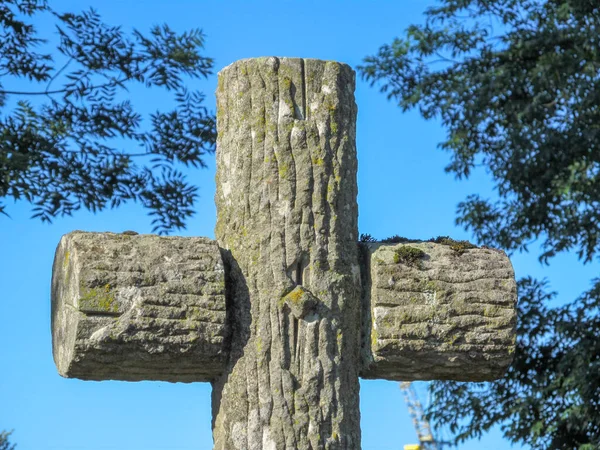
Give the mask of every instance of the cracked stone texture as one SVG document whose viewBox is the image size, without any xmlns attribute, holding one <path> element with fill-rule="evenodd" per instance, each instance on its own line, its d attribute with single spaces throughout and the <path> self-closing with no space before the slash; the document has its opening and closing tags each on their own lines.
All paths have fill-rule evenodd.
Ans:
<svg viewBox="0 0 600 450">
<path fill-rule="evenodd" d="M 407 381 L 416 380 L 449 379 L 461 381 L 488 381 L 501 377 L 512 361 L 515 346 L 516 304 L 517 295 L 513 268 L 506 254 L 498 250 L 481 248 L 467 249 L 461 255 L 446 245 L 424 241 L 400 244 L 363 244 L 366 251 L 366 267 L 371 279 L 366 289 L 364 347 L 362 377 Z M 424 251 L 424 257 L 412 263 L 394 262 L 395 251 L 404 247 L 413 247 Z"/>
<path fill-rule="evenodd" d="M 222 373 L 226 359 L 227 329 L 223 262 L 216 242 L 203 238 L 189 238 L 103 233 L 87 233 L 76 231 L 63 236 L 56 251 L 52 280 L 52 330 L 54 359 L 61 376 L 92 380 L 112 379 L 132 381 L 147 380 L 180 381 L 184 382 L 213 380 Z"/>
<path fill-rule="evenodd" d="M 226 260 L 231 276 L 232 314 L 232 340 L 230 357 L 224 375 L 213 383 L 213 433 L 215 449 L 229 450 L 276 449 L 360 449 L 358 380 L 360 339 L 360 275 L 358 253 L 355 124 L 357 110 L 354 100 L 355 74 L 349 66 L 335 62 L 307 59 L 270 57 L 238 61 L 220 71 L 217 94 L 218 109 L 217 176 L 216 200 L 218 215 L 215 234 L 220 246 L 229 250 Z"/>
</svg>

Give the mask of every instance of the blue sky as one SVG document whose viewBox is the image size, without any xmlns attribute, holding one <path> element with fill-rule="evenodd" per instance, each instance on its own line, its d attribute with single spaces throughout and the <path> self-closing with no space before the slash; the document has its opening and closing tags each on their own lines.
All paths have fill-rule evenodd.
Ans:
<svg viewBox="0 0 600 450">
<path fill-rule="evenodd" d="M 11 220 L 0 216 L 0 429 L 16 429 L 13 438 L 19 450 L 80 449 L 92 450 L 211 449 L 212 443 L 210 424 L 210 384 L 91 382 L 63 379 L 57 374 L 52 358 L 50 328 L 50 278 L 54 251 L 62 235 L 73 230 L 151 232 L 151 219 L 136 205 L 94 214 L 83 211 L 49 225 L 30 219 L 29 205 L 8 203 Z M 97 1 L 49 0 L 58 11 L 77 11 L 94 5 L 107 23 L 146 31 L 154 24 L 167 23 L 179 32 L 199 26 L 206 34 L 206 55 L 216 58 L 216 71 L 238 59 L 259 56 L 294 56 L 338 60 L 354 66 L 398 35 L 411 23 L 422 21 L 422 12 L 433 1 L 241 1 L 213 2 L 185 0 L 109 0 Z M 494 194 L 486 172 L 476 172 L 469 181 L 459 182 L 442 171 L 450 156 L 435 147 L 444 138 L 444 131 L 436 121 L 426 122 L 415 113 L 403 113 L 380 93 L 358 78 L 356 96 L 359 111 L 357 129 L 360 231 L 381 238 L 396 234 L 422 239 L 447 234 L 459 239 L 469 239 L 469 234 L 454 225 L 456 205 L 470 193 Z M 403 445 L 417 441 L 397 383 L 382 381 L 360 382 L 363 450 L 401 449 Z M 574 255 L 560 255 L 549 267 L 541 266 L 533 253 L 512 257 L 517 276 L 530 275 L 548 278 L 565 301 L 585 290 L 594 274 L 591 266 L 582 266 Z M 189 172 L 200 191 L 197 212 L 181 235 L 212 237 L 215 223 L 214 190 L 214 157 L 207 158 L 208 169 Z M 479 441 L 467 442 L 460 449 L 517 449 L 502 439 L 500 431 L 495 429 Z M 132 101 L 141 111 L 149 112 L 161 106 L 164 96 L 133 88 Z M 206 91 L 209 106 L 214 109 L 215 75 L 192 86 Z M 428 401 L 424 383 L 417 384 L 423 403 Z M 39 24 L 42 29 L 52 32 L 52 22 Z"/>
</svg>

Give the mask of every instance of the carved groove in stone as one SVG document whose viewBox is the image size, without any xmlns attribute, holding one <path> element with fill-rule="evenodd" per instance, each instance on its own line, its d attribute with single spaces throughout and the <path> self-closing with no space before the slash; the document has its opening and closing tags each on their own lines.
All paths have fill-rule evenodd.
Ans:
<svg viewBox="0 0 600 450">
<path fill-rule="evenodd" d="M 232 271 L 235 287 L 231 357 L 225 375 L 213 385 L 214 431 L 215 449 L 359 449 L 360 445 L 358 390 L 360 290 L 357 247 L 357 229 L 354 73 L 348 66 L 334 62 L 288 58 L 261 58 L 236 62 L 219 72 L 218 107 L 217 184 L 216 202 L 218 213 L 216 236 L 221 247 L 229 249 L 238 271 Z"/>
</svg>

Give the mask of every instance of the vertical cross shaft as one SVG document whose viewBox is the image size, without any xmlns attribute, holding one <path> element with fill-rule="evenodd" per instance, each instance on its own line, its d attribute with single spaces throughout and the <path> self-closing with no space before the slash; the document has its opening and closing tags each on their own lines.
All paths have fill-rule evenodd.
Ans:
<svg viewBox="0 0 600 450">
<path fill-rule="evenodd" d="M 355 130 L 354 73 L 348 65 L 317 60 L 270 57 L 239 61 L 220 71 L 217 95 L 218 109 L 217 186 L 216 201 L 218 212 L 216 235 L 219 245 L 230 252 L 226 261 L 230 266 L 232 334 L 230 357 L 225 373 L 213 384 L 213 414 L 215 449 L 360 449 L 359 407 L 360 287 L 357 241 L 357 203 Z"/>
</svg>

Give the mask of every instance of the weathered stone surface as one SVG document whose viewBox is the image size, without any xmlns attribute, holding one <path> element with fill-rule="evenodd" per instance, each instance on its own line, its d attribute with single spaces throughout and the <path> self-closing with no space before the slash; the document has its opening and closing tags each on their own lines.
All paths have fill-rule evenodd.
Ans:
<svg viewBox="0 0 600 450">
<path fill-rule="evenodd" d="M 224 270 L 219 248 L 215 242 L 205 238 L 186 238 L 104 233 L 86 233 L 77 231 L 63 236 L 56 251 L 52 281 L 52 320 L 53 354 L 61 376 L 93 380 L 112 379 L 124 380 L 209 381 L 221 374 L 225 363 L 227 333 L 225 303 Z"/>
<path fill-rule="evenodd" d="M 443 238 L 444 245 L 421 241 L 394 245 L 362 244 L 360 258 L 357 227 L 354 71 L 344 64 L 308 59 L 270 57 L 239 61 L 220 71 L 217 95 L 217 243 L 203 238 L 167 238 L 147 235 L 74 232 L 62 238 L 55 257 L 52 287 L 53 351 L 61 375 L 86 379 L 213 381 L 213 433 L 216 450 L 360 449 L 359 391 L 358 376 L 407 381 L 421 379 L 489 380 L 501 376 L 510 362 L 514 348 L 516 286 L 512 268 L 504 253 L 487 249 L 472 249 Z"/>
<path fill-rule="evenodd" d="M 364 363 L 361 375 L 366 378 L 379 378 L 408 381 L 415 380 L 448 379 L 463 381 L 483 381 L 495 379 L 502 375 L 512 360 L 515 345 L 516 303 L 516 286 L 513 269 L 507 256 L 499 250 L 479 248 L 456 250 L 449 246 L 430 242 L 414 242 L 398 244 L 364 244 L 367 254 L 367 269 L 371 278 L 365 302 Z"/>
<path fill-rule="evenodd" d="M 358 382 L 360 335 L 360 272 L 358 267 L 356 181 L 354 71 L 347 65 L 319 60 L 271 57 L 239 61 L 220 71 L 217 95 L 218 109 L 217 178 L 216 204 L 218 212 L 216 236 L 221 247 L 230 250 L 233 328 L 231 353 L 225 374 L 213 384 L 213 412 L 215 449 L 232 450 L 269 449 L 360 449 Z"/>
</svg>

